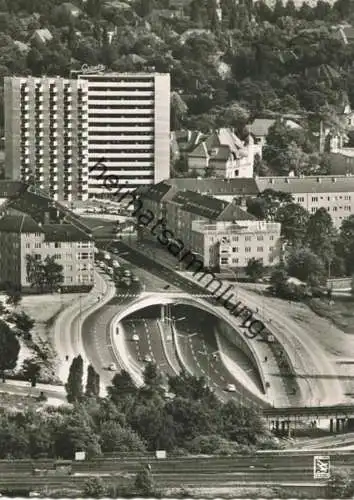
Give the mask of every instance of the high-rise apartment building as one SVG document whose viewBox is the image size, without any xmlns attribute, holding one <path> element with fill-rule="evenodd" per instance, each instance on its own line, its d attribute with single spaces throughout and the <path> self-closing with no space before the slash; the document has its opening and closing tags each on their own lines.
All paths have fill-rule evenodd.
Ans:
<svg viewBox="0 0 354 500">
<path fill-rule="evenodd" d="M 37 185 L 51 194 L 54 199 L 61 200 L 85 199 L 89 197 L 106 197 L 110 194 L 105 185 L 105 177 L 114 176 L 115 182 L 122 192 L 147 184 L 153 184 L 169 177 L 170 161 L 169 127 L 170 119 L 170 78 L 169 74 L 145 73 L 92 73 L 85 71 L 71 79 L 57 78 L 5 77 L 5 163 L 6 177 L 15 180 L 35 180 Z M 105 176 L 96 166 L 99 161 L 105 165 Z"/>
<path fill-rule="evenodd" d="M 5 173 L 7 178 L 15 180 L 34 181 L 38 187 L 45 190 L 56 200 L 86 199 L 88 195 L 88 172 L 87 83 L 82 80 L 70 80 L 62 78 L 5 77 L 4 87 L 5 91 Z"/>
<path fill-rule="evenodd" d="M 78 81 L 87 81 L 88 114 L 89 196 L 107 197 L 107 189 L 104 185 L 104 180 L 98 169 L 93 167 L 101 160 L 106 168 L 106 176 L 114 176 L 119 188 L 123 192 L 143 185 L 157 183 L 164 179 L 169 178 L 170 166 L 170 75 L 154 73 L 88 73 L 78 75 Z"/>
</svg>

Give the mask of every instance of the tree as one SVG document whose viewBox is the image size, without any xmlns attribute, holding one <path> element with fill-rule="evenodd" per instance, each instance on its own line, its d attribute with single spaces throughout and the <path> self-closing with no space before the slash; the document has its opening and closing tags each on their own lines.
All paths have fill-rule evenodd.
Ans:
<svg viewBox="0 0 354 500">
<path fill-rule="evenodd" d="M 100 379 L 99 375 L 95 370 L 91 364 L 88 366 L 87 373 L 87 377 L 86 390 L 85 392 L 86 396 L 94 396 L 98 397 L 99 396 L 100 388 Z"/>
<path fill-rule="evenodd" d="M 354 482 L 351 478 L 350 474 L 348 470 L 332 469 L 331 472 L 330 478 L 327 483 L 327 490 L 328 498 L 336 498 L 334 499 L 343 498 L 352 498 L 354 491 Z"/>
<path fill-rule="evenodd" d="M 169 376 L 168 380 L 169 388 L 169 392 L 173 393 L 176 397 L 180 397 L 192 400 L 210 399 L 208 398 L 215 397 L 208 386 L 204 377 L 197 377 L 188 373 L 184 369 L 177 375 L 173 376 Z"/>
<path fill-rule="evenodd" d="M 323 207 L 320 207 L 315 213 L 310 216 L 307 227 L 306 240 L 311 250 L 317 255 L 318 255 L 329 267 L 335 256 L 335 244 L 336 232 L 334 228 L 332 219 L 327 210 Z"/>
<path fill-rule="evenodd" d="M 72 403 L 81 400 L 83 396 L 83 358 L 79 355 L 73 359 L 70 369 L 67 383 L 65 385 L 65 390 L 66 388 L 68 402 Z"/>
<path fill-rule="evenodd" d="M 10 370 L 15 368 L 17 362 L 20 345 L 13 330 L 2 320 L 0 320 L 0 374 L 5 382 L 5 370 Z"/>
<path fill-rule="evenodd" d="M 106 492 L 106 488 L 102 479 L 103 478 L 97 477 L 93 477 L 91 478 L 90 478 L 85 482 L 84 487 L 83 496 L 89 498 L 99 498 L 105 496 Z"/>
<path fill-rule="evenodd" d="M 13 288 L 8 288 L 6 291 L 7 299 L 5 304 L 12 305 L 16 308 L 20 303 L 22 299 L 22 296 L 20 291 Z"/>
<path fill-rule="evenodd" d="M 155 363 L 150 362 L 146 364 L 143 375 L 144 383 L 147 388 L 161 393 L 161 390 L 163 393 L 162 383 L 163 383 L 161 374 L 158 372 L 157 367 Z"/>
<path fill-rule="evenodd" d="M 34 255 L 26 254 L 26 267 L 27 279 L 29 282 L 31 287 L 36 288 L 43 292 L 45 284 L 45 272 L 42 261 L 38 259 Z"/>
<path fill-rule="evenodd" d="M 128 396 L 133 396 L 137 394 L 137 389 L 130 375 L 126 370 L 122 370 L 122 371 L 114 376 L 111 383 L 112 385 L 107 387 L 108 396 L 115 404 L 119 404 L 119 402 Z"/>
<path fill-rule="evenodd" d="M 135 480 L 135 485 L 138 495 L 145 496 L 154 496 L 154 484 L 151 472 L 145 464 L 137 474 Z"/>
<path fill-rule="evenodd" d="M 37 359 L 35 358 L 27 358 L 23 361 L 22 370 L 23 372 L 25 377 L 29 380 L 30 380 L 31 384 L 32 387 L 36 387 L 36 384 L 41 372 L 41 367 Z"/>
<path fill-rule="evenodd" d="M 350 215 L 347 219 L 343 220 L 340 230 L 338 245 L 338 250 L 340 254 L 343 258 L 345 263 L 346 271 L 347 275 L 354 275 L 354 215 Z"/>
<path fill-rule="evenodd" d="M 270 189 L 266 189 L 261 193 L 254 199 L 247 199 L 247 208 L 248 212 L 263 220 L 274 221 L 277 213 L 280 208 L 281 207 L 292 202 L 293 201 L 291 193 L 287 193 Z"/>
<path fill-rule="evenodd" d="M 128 427 L 123 427 L 117 422 L 108 421 L 102 424 L 100 430 L 100 441 L 102 452 L 144 452 L 146 449 L 144 444 L 140 437 L 133 430 Z"/>
<path fill-rule="evenodd" d="M 20 332 L 24 334 L 24 338 L 28 340 L 32 339 L 31 338 L 31 331 L 33 328 L 35 324 L 35 320 L 32 319 L 28 314 L 23 311 L 19 312 L 21 313 L 13 313 L 11 316 L 12 318 L 15 322 L 16 327 Z"/>
<path fill-rule="evenodd" d="M 261 413 L 253 408 L 245 407 L 236 403 L 235 400 L 230 400 L 221 407 L 222 429 L 222 435 L 228 440 L 246 444 L 256 444 L 259 438 L 265 434 L 265 428 Z"/>
<path fill-rule="evenodd" d="M 26 254 L 26 266 L 27 278 L 31 286 L 31 287 L 38 288 L 42 294 L 45 288 L 47 288 L 52 292 L 57 290 L 59 285 L 63 282 L 64 278 L 63 273 L 63 266 L 55 261 L 55 257 L 47 256 L 43 262 L 40 257 L 39 259 L 34 255 Z"/>
<path fill-rule="evenodd" d="M 309 214 L 307 210 L 300 205 L 294 203 L 290 203 L 279 207 L 276 213 L 275 221 L 281 223 L 281 235 L 284 241 L 291 245 L 301 244 L 304 241 L 307 230 L 307 226 L 309 218 Z"/>
<path fill-rule="evenodd" d="M 261 259 L 251 258 L 248 262 L 246 268 L 246 274 L 250 277 L 252 281 L 255 281 L 259 279 L 263 276 L 265 271 L 263 263 Z"/>
<path fill-rule="evenodd" d="M 326 275 L 324 263 L 321 259 L 308 248 L 298 248 L 300 249 L 295 249 L 287 256 L 287 270 L 290 276 L 294 276 L 300 280 L 305 282 L 312 286 L 317 286 L 323 282 Z"/>
<path fill-rule="evenodd" d="M 49 288 L 51 292 L 56 291 L 59 285 L 63 283 L 64 279 L 63 270 L 63 266 L 55 261 L 54 256 L 47 256 L 44 261 L 44 269 L 45 283 Z"/>
</svg>

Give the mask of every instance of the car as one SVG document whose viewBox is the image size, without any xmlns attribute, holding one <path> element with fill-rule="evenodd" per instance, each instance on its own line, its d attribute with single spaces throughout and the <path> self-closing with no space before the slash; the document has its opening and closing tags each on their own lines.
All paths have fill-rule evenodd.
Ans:
<svg viewBox="0 0 354 500">
<path fill-rule="evenodd" d="M 140 281 L 138 277 L 137 276 L 133 276 L 132 279 L 133 282 L 139 282 Z"/>
<path fill-rule="evenodd" d="M 117 369 L 116 364 L 112 362 L 111 364 L 110 362 L 109 369 L 111 371 L 116 371 Z"/>
<path fill-rule="evenodd" d="M 136 334 L 135 333 L 132 337 L 132 340 L 136 342 L 137 341 L 139 341 L 139 336 Z"/>
<path fill-rule="evenodd" d="M 152 362 L 152 359 L 150 355 L 145 355 L 144 360 L 144 361 L 148 363 Z"/>
<path fill-rule="evenodd" d="M 234 384 L 229 383 L 228 385 L 227 383 L 226 390 L 228 392 L 236 392 L 236 388 Z"/>
</svg>

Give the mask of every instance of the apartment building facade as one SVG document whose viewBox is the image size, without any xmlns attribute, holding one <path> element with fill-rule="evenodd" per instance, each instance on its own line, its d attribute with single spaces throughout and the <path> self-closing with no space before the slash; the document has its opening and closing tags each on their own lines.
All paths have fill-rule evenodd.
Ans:
<svg viewBox="0 0 354 500">
<path fill-rule="evenodd" d="M 170 74 L 144 73 L 107 73 L 87 70 L 74 73 L 71 79 L 57 78 L 5 77 L 5 161 L 6 177 L 13 180 L 31 181 L 48 192 L 56 200 L 84 200 L 90 197 L 105 198 L 110 194 L 105 185 L 105 178 L 112 177 L 122 192 L 134 189 L 142 185 L 155 183 L 169 177 L 170 167 Z"/>
<path fill-rule="evenodd" d="M 49 193 L 54 200 L 86 200 L 88 195 L 88 142 L 87 119 L 87 85 L 85 81 L 78 81 L 61 78 L 5 77 L 4 82 L 5 104 L 5 174 L 8 179 L 30 181 Z"/>
<path fill-rule="evenodd" d="M 260 193 L 267 189 L 285 192 L 291 194 L 294 202 L 302 206 L 311 214 L 315 213 L 319 208 L 325 208 L 331 216 L 335 227 L 340 227 L 342 221 L 354 213 L 354 176 L 330 176 L 285 177 L 271 177 L 257 178 L 256 183 Z"/>
<path fill-rule="evenodd" d="M 252 258 L 261 260 L 266 267 L 273 266 L 279 262 L 281 247 L 280 233 L 282 224 L 259 221 L 240 207 L 235 201 L 231 203 L 198 193 L 186 190 L 180 191 L 166 182 L 162 182 L 140 193 L 139 213 L 150 210 L 154 215 L 155 222 L 162 217 L 165 221 L 165 228 L 173 235 L 170 242 L 179 245 L 182 241 L 185 250 L 189 250 L 200 258 L 206 267 L 225 269 L 230 268 L 241 269 L 247 266 L 248 261 Z M 156 234 L 151 234 L 150 228 L 141 227 L 139 237 L 143 238 L 156 239 Z"/>
<path fill-rule="evenodd" d="M 27 255 L 31 255 L 37 260 L 44 260 L 47 256 L 54 257 L 56 262 L 62 265 L 64 280 L 60 287 L 67 291 L 81 289 L 89 290 L 94 285 L 94 243 L 87 235 L 76 227 L 68 224 L 39 224 L 30 216 L 23 214 L 4 215 L 0 220 L 0 283 L 10 282 L 25 292 L 34 292 L 39 291 L 32 287 L 27 275 Z"/>
<path fill-rule="evenodd" d="M 107 189 L 104 185 L 104 179 L 96 165 L 101 161 L 106 167 L 106 176 L 113 176 L 121 192 L 138 188 L 143 185 L 157 183 L 170 176 L 170 75 L 154 73 L 93 73 L 77 74 L 78 81 L 84 82 L 87 86 L 88 104 L 88 116 L 89 196 L 99 198 L 108 196 Z"/>
</svg>

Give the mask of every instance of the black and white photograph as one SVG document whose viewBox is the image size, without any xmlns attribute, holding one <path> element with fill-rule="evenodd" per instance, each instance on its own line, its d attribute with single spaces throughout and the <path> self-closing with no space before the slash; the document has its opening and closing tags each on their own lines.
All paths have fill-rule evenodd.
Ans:
<svg viewBox="0 0 354 500">
<path fill-rule="evenodd" d="M 0 497 L 27 498 L 305 499 L 354 498 L 354 0 L 5 0 L 0 0 Z"/>
</svg>

